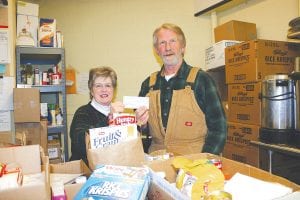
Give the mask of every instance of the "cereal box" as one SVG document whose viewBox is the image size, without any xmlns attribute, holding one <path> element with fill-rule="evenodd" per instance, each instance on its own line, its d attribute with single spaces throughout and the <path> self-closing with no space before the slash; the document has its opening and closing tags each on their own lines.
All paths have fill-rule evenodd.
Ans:
<svg viewBox="0 0 300 200">
<path fill-rule="evenodd" d="M 38 34 L 39 42 L 39 46 L 42 47 L 56 47 L 56 20 L 54 19 L 40 18 L 39 30 Z"/>
<path fill-rule="evenodd" d="M 91 150 L 92 149 L 94 149 L 101 148 L 120 143 L 122 141 L 133 139 L 138 137 L 137 126 L 136 124 L 129 124 L 127 125 L 111 126 L 107 127 L 103 127 L 91 129 L 89 129 Z"/>
<path fill-rule="evenodd" d="M 134 200 L 144 200 L 146 197 L 150 183 L 149 169 L 144 167 L 134 167 L 111 165 L 100 165 L 94 171 L 89 178 L 76 195 L 74 199 L 77 200 L 87 199 L 92 200 L 116 200 L 120 199 L 127 200 L 127 199 Z"/>
</svg>

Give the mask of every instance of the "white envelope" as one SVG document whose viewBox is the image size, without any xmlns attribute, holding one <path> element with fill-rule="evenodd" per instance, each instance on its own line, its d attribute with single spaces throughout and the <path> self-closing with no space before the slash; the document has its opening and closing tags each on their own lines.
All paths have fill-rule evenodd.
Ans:
<svg viewBox="0 0 300 200">
<path fill-rule="evenodd" d="M 145 97 L 131 96 L 124 96 L 123 99 L 123 103 L 125 107 L 125 108 L 136 109 L 143 106 L 147 107 L 149 110 L 149 97 Z"/>
</svg>

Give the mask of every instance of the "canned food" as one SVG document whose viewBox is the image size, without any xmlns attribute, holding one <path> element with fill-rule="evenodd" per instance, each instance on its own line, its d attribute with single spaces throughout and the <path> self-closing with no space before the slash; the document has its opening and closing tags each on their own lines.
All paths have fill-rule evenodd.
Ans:
<svg viewBox="0 0 300 200">
<path fill-rule="evenodd" d="M 215 158 L 214 159 L 210 159 L 210 160 L 217 168 L 221 170 L 222 168 L 222 163 L 221 159 Z"/>
<path fill-rule="evenodd" d="M 52 74 L 52 83 L 53 85 L 57 85 L 61 83 L 60 82 L 59 74 Z"/>
<path fill-rule="evenodd" d="M 210 193 L 204 197 L 204 200 L 232 200 L 232 195 L 230 193 L 223 191 L 217 190 L 215 191 L 214 191 Z"/>
</svg>

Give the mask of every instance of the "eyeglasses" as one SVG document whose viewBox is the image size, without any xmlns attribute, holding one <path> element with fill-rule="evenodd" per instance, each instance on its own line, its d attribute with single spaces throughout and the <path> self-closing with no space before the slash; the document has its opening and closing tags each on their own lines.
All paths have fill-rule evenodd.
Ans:
<svg viewBox="0 0 300 200">
<path fill-rule="evenodd" d="M 158 45 L 161 46 L 166 46 L 168 44 L 171 46 L 177 43 L 177 39 L 172 39 L 168 41 L 163 40 L 158 42 Z"/>
<path fill-rule="evenodd" d="M 93 87 L 97 89 L 104 89 L 102 88 L 108 89 L 112 89 L 113 87 L 113 85 L 109 83 L 105 84 L 95 83 L 97 84 L 93 84 Z"/>
</svg>

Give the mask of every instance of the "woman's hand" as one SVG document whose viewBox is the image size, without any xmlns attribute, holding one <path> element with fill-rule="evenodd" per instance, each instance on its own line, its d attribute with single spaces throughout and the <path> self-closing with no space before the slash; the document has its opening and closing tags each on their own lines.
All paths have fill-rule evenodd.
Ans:
<svg viewBox="0 0 300 200">
<path fill-rule="evenodd" d="M 120 113 L 124 112 L 124 104 L 122 102 L 118 101 L 110 104 L 112 105 L 111 106 L 110 113 Z"/>
<path fill-rule="evenodd" d="M 141 107 L 140 107 L 137 109 L 135 111 L 137 123 L 140 127 L 141 126 L 147 124 L 147 122 L 149 118 L 149 111 L 147 107 L 143 106 Z"/>
</svg>

